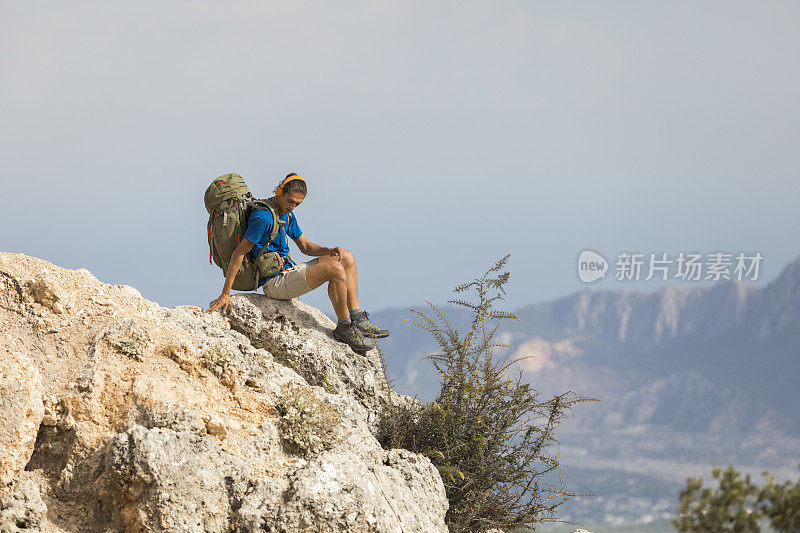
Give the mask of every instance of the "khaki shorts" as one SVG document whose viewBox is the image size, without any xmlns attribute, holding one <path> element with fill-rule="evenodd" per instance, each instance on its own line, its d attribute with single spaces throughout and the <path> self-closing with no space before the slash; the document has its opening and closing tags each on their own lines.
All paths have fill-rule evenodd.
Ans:
<svg viewBox="0 0 800 533">
<path fill-rule="evenodd" d="M 276 276 L 266 281 L 262 288 L 265 295 L 271 298 L 278 299 L 290 299 L 298 297 L 311 291 L 312 290 L 306 278 L 306 268 L 309 263 L 304 262 L 298 264 L 289 270 L 285 270 Z"/>
</svg>

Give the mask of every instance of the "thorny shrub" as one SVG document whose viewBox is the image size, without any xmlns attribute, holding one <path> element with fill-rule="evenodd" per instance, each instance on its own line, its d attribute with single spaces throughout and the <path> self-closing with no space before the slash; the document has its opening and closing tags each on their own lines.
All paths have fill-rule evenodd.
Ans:
<svg viewBox="0 0 800 533">
<path fill-rule="evenodd" d="M 497 355 L 496 349 L 511 347 L 493 340 L 504 319 L 520 320 L 515 314 L 494 309 L 495 302 L 503 299 L 510 274 L 504 270 L 508 254 L 480 277 L 455 289 L 456 294 L 474 290 L 476 301 L 450 300 L 452 304 L 469 309 L 473 315 L 471 326 L 463 333 L 454 328 L 439 308 L 428 301 L 431 311 L 427 313 L 411 309 L 417 318 L 408 322 L 427 331 L 437 342 L 440 351 L 427 357 L 439 372 L 441 388 L 435 401 L 419 407 L 391 407 L 384 411 L 378 430 L 380 443 L 387 448 L 399 447 L 427 455 L 441 473 L 450 505 L 445 519 L 450 531 L 486 531 L 492 528 L 512 529 L 547 521 L 559 521 L 556 514 L 559 505 L 578 495 L 565 489 L 557 449 L 556 428 L 576 404 L 595 400 L 566 392 L 545 400 L 524 378 L 517 364 L 521 359 Z M 508 374 L 516 370 L 515 378 Z"/>
</svg>

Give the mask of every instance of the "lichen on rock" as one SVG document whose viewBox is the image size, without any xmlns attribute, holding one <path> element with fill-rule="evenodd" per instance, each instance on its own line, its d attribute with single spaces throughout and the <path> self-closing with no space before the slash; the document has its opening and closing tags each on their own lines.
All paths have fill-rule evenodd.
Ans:
<svg viewBox="0 0 800 533">
<path fill-rule="evenodd" d="M 219 378 L 222 378 L 225 371 L 232 363 L 233 354 L 231 349 L 221 342 L 217 342 L 203 350 L 201 357 L 202 364 Z"/>
<path fill-rule="evenodd" d="M 116 348 L 122 353 L 137 361 L 142 361 L 152 345 L 152 340 L 147 331 L 133 320 L 127 319 L 114 324 L 106 330 L 103 336 L 108 339 L 109 343 Z"/>
<path fill-rule="evenodd" d="M 338 412 L 330 405 L 324 403 L 317 398 L 311 388 L 292 385 L 287 388 L 283 400 L 278 406 L 278 410 L 281 414 L 280 430 L 283 438 L 307 455 L 312 455 L 331 447 L 337 437 L 342 419 Z"/>
</svg>

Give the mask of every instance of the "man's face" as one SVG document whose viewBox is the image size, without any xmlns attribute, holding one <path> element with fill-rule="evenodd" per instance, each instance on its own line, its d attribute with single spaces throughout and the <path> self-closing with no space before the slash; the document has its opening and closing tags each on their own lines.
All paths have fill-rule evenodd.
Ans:
<svg viewBox="0 0 800 533">
<path fill-rule="evenodd" d="M 291 212 L 295 208 L 301 204 L 305 195 L 296 191 L 285 193 L 281 196 L 276 197 L 278 206 L 282 214 L 286 214 Z"/>
</svg>

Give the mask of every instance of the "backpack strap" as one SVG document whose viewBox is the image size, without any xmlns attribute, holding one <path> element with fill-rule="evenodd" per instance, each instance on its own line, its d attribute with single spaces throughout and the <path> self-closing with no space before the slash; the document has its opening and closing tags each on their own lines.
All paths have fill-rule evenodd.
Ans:
<svg viewBox="0 0 800 533">
<path fill-rule="evenodd" d="M 264 199 L 262 200 L 255 200 L 253 204 L 254 208 L 265 209 L 265 208 L 270 210 L 273 216 L 273 224 L 267 244 L 271 243 L 277 235 L 280 228 L 280 221 L 278 215 L 278 209 L 270 199 Z M 287 253 L 287 259 L 291 265 L 296 265 L 295 261 L 292 258 L 290 253 Z M 283 263 L 283 258 L 280 259 Z M 288 240 L 288 234 L 287 236 L 287 242 Z"/>
<path fill-rule="evenodd" d="M 267 243 L 262 249 L 261 253 L 264 253 L 267 245 L 273 241 L 277 235 L 280 229 L 280 221 L 278 215 L 278 208 L 268 199 L 250 200 L 250 205 L 255 209 L 268 210 L 272 213 L 273 222 L 270 234 Z M 291 263 L 295 263 L 294 262 L 289 254 L 288 258 Z M 283 263 L 283 259 L 279 256 L 281 263 Z"/>
<path fill-rule="evenodd" d="M 263 200 L 254 200 L 250 203 L 254 209 L 268 210 L 272 213 L 273 222 L 269 238 L 267 242 L 268 244 L 274 240 L 279 230 L 280 222 L 277 212 L 278 210 L 270 200 L 267 199 Z"/>
</svg>

